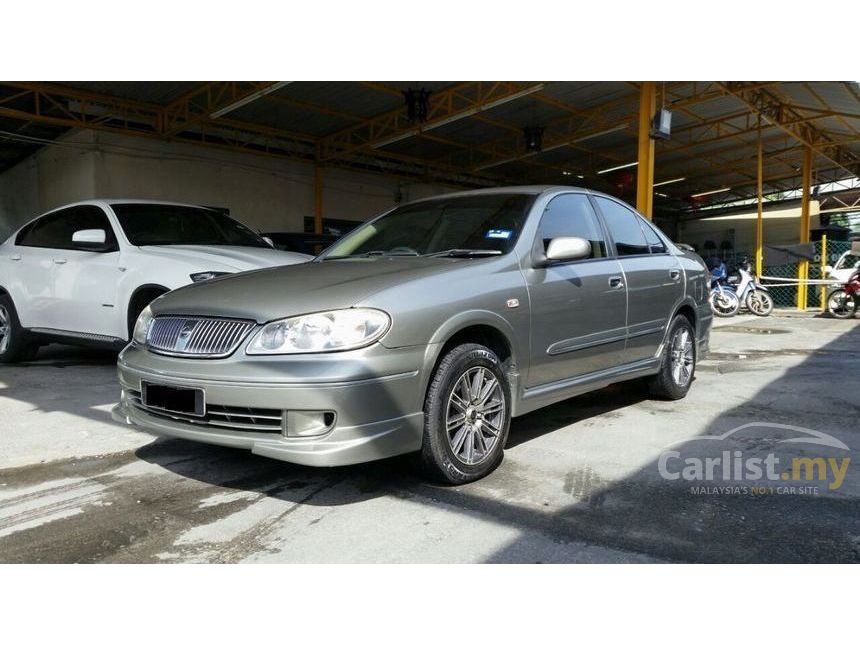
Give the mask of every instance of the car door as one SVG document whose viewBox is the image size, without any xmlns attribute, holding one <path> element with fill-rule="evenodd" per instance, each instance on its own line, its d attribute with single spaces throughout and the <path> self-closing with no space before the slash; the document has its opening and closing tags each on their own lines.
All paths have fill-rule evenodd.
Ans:
<svg viewBox="0 0 860 645">
<path fill-rule="evenodd" d="M 116 299 L 119 276 L 119 248 L 110 222 L 104 211 L 96 205 L 82 205 L 69 209 L 64 221 L 64 248 L 57 251 L 54 263 L 54 303 L 62 319 L 62 326 L 56 327 L 61 330 L 115 337 L 120 333 L 117 320 L 124 319 L 124 312 L 118 312 Z M 72 241 L 73 233 L 84 230 L 104 230 L 106 243 L 102 249 L 86 249 L 78 247 Z"/>
<path fill-rule="evenodd" d="M 671 315 L 683 295 L 684 286 L 682 268 L 677 258 L 668 252 L 667 246 L 648 222 L 632 209 L 618 201 L 596 195 L 594 199 L 608 231 L 623 271 L 627 290 L 627 326 L 626 362 L 633 362 L 654 356 L 662 340 Z"/>
<path fill-rule="evenodd" d="M 586 194 L 571 193 L 557 196 L 550 201 L 541 217 L 531 266 L 523 269 L 529 292 L 531 311 L 531 354 L 526 387 L 534 387 L 612 367 L 622 362 L 625 341 L 626 295 L 619 262 L 609 251 L 605 235 Z M 581 237 L 591 243 L 592 250 L 590 258 L 541 266 L 536 259 L 544 254 L 551 239 L 568 236 Z"/>
<path fill-rule="evenodd" d="M 10 289 L 22 327 L 27 328 L 55 328 L 61 321 L 54 297 L 54 277 L 55 259 L 63 238 L 64 222 L 68 209 L 63 209 L 49 213 L 30 223 L 19 232 L 9 257 L 11 268 L 11 278 Z"/>
</svg>

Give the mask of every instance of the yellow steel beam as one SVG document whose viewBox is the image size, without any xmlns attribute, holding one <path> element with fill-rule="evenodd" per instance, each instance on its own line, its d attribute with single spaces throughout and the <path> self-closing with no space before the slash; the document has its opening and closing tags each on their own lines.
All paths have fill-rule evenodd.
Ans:
<svg viewBox="0 0 860 645">
<path fill-rule="evenodd" d="M 802 186 L 800 232 L 800 244 L 808 243 L 810 238 L 810 206 L 812 163 L 812 151 L 811 147 L 805 147 L 802 171 Z M 798 309 L 803 310 L 807 309 L 807 285 L 809 264 L 807 259 L 802 259 L 798 265 L 798 277 L 799 283 L 798 287 L 797 304 Z"/>
<path fill-rule="evenodd" d="M 653 81 L 644 81 L 640 87 L 640 97 L 638 127 L 638 153 L 636 206 L 638 211 L 651 220 L 653 213 L 654 154 L 654 141 L 650 136 L 651 123 L 656 107 L 656 96 L 655 85 Z"/>
<path fill-rule="evenodd" d="M 406 112 L 402 107 L 382 114 L 321 139 L 320 144 L 322 161 L 350 155 L 360 151 L 372 151 L 469 116 L 538 91 L 544 87 L 543 83 L 500 82 L 474 82 L 462 83 L 432 94 L 429 98 L 427 120 L 418 124 L 409 121 Z"/>
<path fill-rule="evenodd" d="M 825 270 L 827 263 L 828 254 L 827 245 L 827 235 L 823 233 L 821 239 L 820 262 L 820 278 L 826 278 Z M 827 285 L 819 285 L 820 295 L 819 305 L 823 312 L 827 311 Z"/>
<path fill-rule="evenodd" d="M 855 175 L 860 175 L 860 158 L 849 149 L 834 142 L 829 135 L 808 122 L 798 122 L 802 117 L 798 108 L 779 98 L 767 89 L 754 87 L 745 82 L 722 82 L 721 84 L 727 93 L 737 98 L 749 108 L 806 145 L 814 147 L 821 154 Z"/>
<path fill-rule="evenodd" d="M 763 275 L 763 146 L 762 142 L 761 129 L 759 128 L 758 138 L 757 171 L 757 208 L 755 261 L 756 273 L 759 277 Z M 761 124 L 761 117 L 759 117 L 759 124 Z"/>
</svg>

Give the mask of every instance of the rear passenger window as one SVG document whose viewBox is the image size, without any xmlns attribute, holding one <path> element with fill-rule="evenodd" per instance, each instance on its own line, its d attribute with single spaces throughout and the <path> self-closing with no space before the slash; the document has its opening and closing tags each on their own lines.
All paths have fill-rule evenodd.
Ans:
<svg viewBox="0 0 860 645">
<path fill-rule="evenodd" d="M 601 229 L 587 196 L 583 194 L 567 194 L 556 197 L 550 201 L 542 216 L 539 227 L 539 234 L 542 240 L 544 253 L 546 251 L 551 240 L 558 237 L 580 237 L 590 242 L 592 249 L 590 258 L 602 258 L 607 256 L 606 243 Z"/>
<path fill-rule="evenodd" d="M 619 256 L 650 254 L 649 248 L 642 230 L 639 224 L 638 217 L 633 211 L 617 202 L 601 197 L 596 197 L 598 204 L 603 215 Z"/>
<path fill-rule="evenodd" d="M 650 225 L 639 218 L 639 222 L 641 226 L 651 253 L 665 253 L 667 250 L 665 245 L 654 229 Z"/>
</svg>

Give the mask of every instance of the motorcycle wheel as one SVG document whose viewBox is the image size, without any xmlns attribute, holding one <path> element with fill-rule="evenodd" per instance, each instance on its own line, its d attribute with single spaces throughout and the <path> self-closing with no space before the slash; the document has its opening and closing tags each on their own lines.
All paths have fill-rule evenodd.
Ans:
<svg viewBox="0 0 860 645">
<path fill-rule="evenodd" d="M 758 316 L 769 316 L 774 307 L 774 302 L 772 296 L 766 291 L 759 289 L 753 289 L 747 296 L 746 301 L 746 305 L 750 312 Z"/>
<path fill-rule="evenodd" d="M 830 314 L 836 318 L 845 319 L 853 317 L 856 313 L 857 305 L 856 299 L 846 294 L 843 289 L 835 289 L 828 295 L 827 302 L 827 308 Z"/>
<path fill-rule="evenodd" d="M 737 294 L 731 291 L 725 291 L 722 293 L 716 291 L 711 293 L 710 298 L 710 304 L 715 315 L 719 317 L 730 317 L 736 315 L 740 307 L 740 302 Z"/>
</svg>

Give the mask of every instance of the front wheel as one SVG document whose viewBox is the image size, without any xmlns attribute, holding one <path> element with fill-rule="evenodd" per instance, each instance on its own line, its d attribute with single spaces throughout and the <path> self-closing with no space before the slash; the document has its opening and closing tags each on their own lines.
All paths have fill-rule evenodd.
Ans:
<svg viewBox="0 0 860 645">
<path fill-rule="evenodd" d="M 0 298 L 0 364 L 31 360 L 35 357 L 39 346 L 27 338 L 27 332 L 21 327 L 14 304 L 9 296 L 3 294 Z"/>
<path fill-rule="evenodd" d="M 719 317 L 730 317 L 736 315 L 740 306 L 740 301 L 735 291 L 725 290 L 715 290 L 711 292 L 710 299 L 710 304 L 715 315 Z"/>
<path fill-rule="evenodd" d="M 827 302 L 827 307 L 830 314 L 837 318 L 844 319 L 851 318 L 856 314 L 857 306 L 857 300 L 853 297 L 845 293 L 844 289 L 835 289 L 828 295 Z"/>
<path fill-rule="evenodd" d="M 510 389 L 499 359 L 493 351 L 479 344 L 468 343 L 455 347 L 441 359 L 427 392 L 424 406 L 425 420 L 421 459 L 425 472 L 433 478 L 446 484 L 463 484 L 482 478 L 496 468 L 502 460 L 504 447 L 508 436 L 511 414 Z"/>
<path fill-rule="evenodd" d="M 747 296 L 746 301 L 746 305 L 750 312 L 758 316 L 769 316 L 774 307 L 774 302 L 772 297 L 768 292 L 761 289 L 753 289 Z"/>
</svg>

